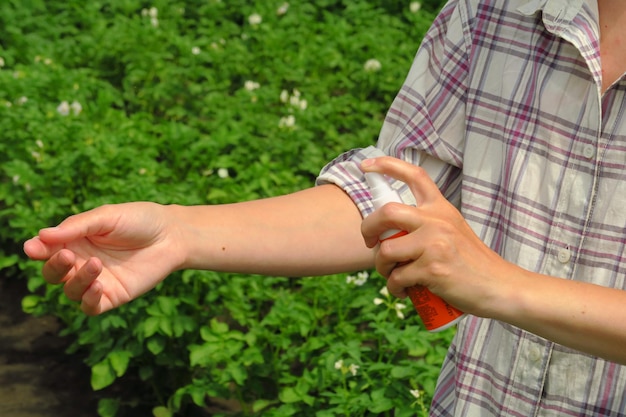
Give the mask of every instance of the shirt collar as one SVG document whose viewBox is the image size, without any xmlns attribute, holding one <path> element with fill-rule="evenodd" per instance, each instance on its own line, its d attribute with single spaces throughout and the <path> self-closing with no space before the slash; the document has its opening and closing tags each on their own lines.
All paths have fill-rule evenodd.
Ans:
<svg viewBox="0 0 626 417">
<path fill-rule="evenodd" d="M 589 21 L 598 22 L 598 9 L 597 0 L 528 0 L 518 7 L 518 11 L 527 16 L 533 15 L 542 11 L 544 23 L 548 29 L 558 32 L 571 24 L 574 18 L 580 13 L 585 20 Z"/>
<path fill-rule="evenodd" d="M 576 47 L 584 58 L 597 83 L 601 86 L 601 69 L 599 43 L 599 17 L 597 0 L 528 0 L 518 7 L 518 11 L 523 15 L 530 16 L 541 14 L 541 20 L 548 31 L 566 40 Z"/>
</svg>

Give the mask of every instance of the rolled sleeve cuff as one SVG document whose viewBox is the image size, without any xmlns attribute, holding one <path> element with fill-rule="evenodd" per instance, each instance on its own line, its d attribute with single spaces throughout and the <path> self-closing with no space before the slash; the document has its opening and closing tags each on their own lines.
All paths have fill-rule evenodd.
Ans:
<svg viewBox="0 0 626 417">
<path fill-rule="evenodd" d="M 329 184 L 333 184 L 344 190 L 354 202 L 364 218 L 369 215 L 374 209 L 371 203 L 370 193 L 363 173 L 360 168 L 361 163 L 364 159 L 386 156 L 383 151 L 373 146 L 365 148 L 352 150 L 342 154 L 326 165 L 322 170 L 316 181 L 316 185 Z"/>
</svg>

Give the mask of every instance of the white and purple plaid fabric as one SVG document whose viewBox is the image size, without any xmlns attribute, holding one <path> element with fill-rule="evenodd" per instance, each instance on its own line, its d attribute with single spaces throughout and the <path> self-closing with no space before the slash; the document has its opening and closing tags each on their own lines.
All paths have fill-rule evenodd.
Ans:
<svg viewBox="0 0 626 417">
<path fill-rule="evenodd" d="M 387 154 L 425 167 L 445 195 L 458 206 L 477 234 L 500 255 L 526 269 L 570 280 L 584 281 L 626 290 L 626 81 L 619 80 L 602 96 L 597 3 L 591 0 L 459 0 L 450 2 L 441 12 L 421 45 L 406 81 L 390 109 L 376 147 L 353 150 L 335 159 L 322 172 L 317 182 L 338 184 L 351 196 L 364 215 L 370 212 L 369 194 L 356 163 L 366 157 Z M 553 343 L 504 323 L 470 316 L 461 323 L 442 370 L 430 416 L 559 416 L 626 416 L 626 368 Z M 407 200 L 407 188 L 398 185 Z"/>
</svg>

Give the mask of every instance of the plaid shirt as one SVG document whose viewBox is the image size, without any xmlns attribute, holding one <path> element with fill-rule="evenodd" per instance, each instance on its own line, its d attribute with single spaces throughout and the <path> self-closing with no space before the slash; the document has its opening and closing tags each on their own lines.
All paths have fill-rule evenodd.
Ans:
<svg viewBox="0 0 626 417">
<path fill-rule="evenodd" d="M 467 221 L 482 240 L 506 259 L 534 272 L 626 290 L 626 114 L 626 80 L 618 81 L 602 95 L 597 2 L 590 0 L 451 0 L 436 19 L 417 54 L 407 80 L 390 108 L 376 148 L 357 149 L 340 156 L 323 170 L 318 181 L 338 184 L 351 196 L 365 216 L 372 210 L 367 190 L 357 163 L 365 157 L 388 154 L 425 167 L 447 198 L 457 204 Z M 502 322 L 469 316 L 461 324 L 443 366 L 431 410 L 431 416 L 590 416 L 626 416 L 626 367 L 569 349 Z M 412 199 L 405 186 L 397 183 L 405 199 Z"/>
</svg>

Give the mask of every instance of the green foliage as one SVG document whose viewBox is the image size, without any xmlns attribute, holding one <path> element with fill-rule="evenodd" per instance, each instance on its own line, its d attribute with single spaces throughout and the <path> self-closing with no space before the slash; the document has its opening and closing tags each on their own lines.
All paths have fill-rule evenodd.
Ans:
<svg viewBox="0 0 626 417">
<path fill-rule="evenodd" d="M 0 269 L 5 275 L 26 277 L 32 294 L 23 299 L 23 309 L 32 314 L 54 314 L 66 324 L 63 333 L 75 339 L 70 351 L 84 351 L 92 371 L 92 389 L 112 393 L 97 408 L 101 417 L 122 416 L 142 406 L 156 416 L 184 415 L 186 411 L 234 400 L 237 406 L 216 415 L 313 416 L 424 415 L 452 331 L 436 334 L 425 333 L 411 309 L 399 310 L 398 302 L 377 294 L 384 281 L 374 275 L 363 286 L 346 282 L 346 275 L 297 280 L 187 270 L 172 276 L 151 293 L 115 311 L 88 319 L 63 295 L 62 288 L 44 285 L 38 264 L 22 257 L 20 244 L 40 228 L 60 222 L 65 216 L 107 203 L 137 200 L 185 204 L 222 203 L 277 195 L 310 186 L 322 166 L 344 150 L 373 144 L 387 109 L 404 78 L 420 40 L 441 2 L 429 1 L 414 13 L 405 2 L 318 0 L 314 2 L 268 2 L 176 0 L 63 1 L 7 0 L 0 3 L 0 146 Z M 114 386 L 128 381 L 138 389 L 121 394 Z"/>
</svg>

